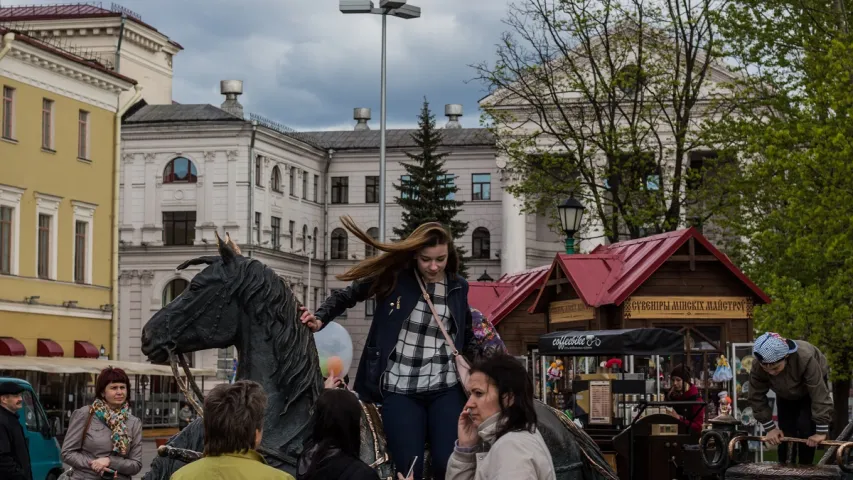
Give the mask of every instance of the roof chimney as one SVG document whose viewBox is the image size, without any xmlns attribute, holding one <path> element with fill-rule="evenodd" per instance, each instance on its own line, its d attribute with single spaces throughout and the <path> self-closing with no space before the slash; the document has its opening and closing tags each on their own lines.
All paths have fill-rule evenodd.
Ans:
<svg viewBox="0 0 853 480">
<path fill-rule="evenodd" d="M 225 111 L 241 118 L 244 118 L 243 106 L 238 102 L 237 97 L 243 93 L 243 82 L 240 80 L 224 80 L 220 82 L 221 90 L 221 94 L 226 95 L 226 100 L 221 104 L 221 109 Z"/>
<path fill-rule="evenodd" d="M 355 131 L 359 131 L 370 130 L 369 126 L 367 122 L 371 119 L 371 108 L 354 108 L 353 118 L 358 122 L 354 128 Z"/>
<path fill-rule="evenodd" d="M 460 104 L 446 104 L 445 107 L 445 114 L 449 120 L 447 124 L 445 125 L 445 129 L 461 129 L 462 127 L 459 122 L 459 117 L 463 117 L 463 106 Z"/>
</svg>

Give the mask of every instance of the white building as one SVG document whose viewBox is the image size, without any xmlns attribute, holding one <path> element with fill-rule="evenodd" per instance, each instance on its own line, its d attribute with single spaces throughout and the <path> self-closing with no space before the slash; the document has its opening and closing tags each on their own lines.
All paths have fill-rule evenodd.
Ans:
<svg viewBox="0 0 853 480">
<path fill-rule="evenodd" d="M 175 267 L 187 259 L 215 251 L 214 232 L 227 233 L 240 244 L 243 254 L 260 259 L 289 281 L 297 296 L 313 310 L 334 289 L 347 286 L 334 277 L 370 254 L 362 243 L 341 228 L 339 218 L 349 214 L 369 233 L 378 236 L 379 131 L 367 127 L 368 109 L 357 109 L 358 125 L 351 131 L 297 132 L 254 115 L 247 121 L 236 98 L 243 86 L 238 82 L 223 82 L 223 91 L 228 97 L 221 108 L 210 105 L 144 105 L 124 119 L 121 183 L 120 312 L 119 358 L 140 362 L 140 330 L 156 311 L 180 293 L 200 267 L 176 273 Z M 519 215 L 503 191 L 494 142 L 487 130 L 459 128 L 454 116 L 444 130 L 444 150 L 450 153 L 444 166 L 459 188 L 457 198 L 465 202 L 461 218 L 470 225 L 461 242 L 467 248 L 470 281 L 484 276 L 498 279 L 508 256 L 524 267 L 546 264 L 562 246 L 561 237 L 548 231 L 546 218 Z M 389 130 L 387 137 L 387 238 L 393 238 L 392 227 L 399 224 L 401 211 L 394 201 L 407 158 L 404 152 L 415 149 L 410 130 Z M 341 322 L 354 338 L 353 374 L 368 330 L 372 302 L 353 308 Z M 228 352 L 199 352 L 192 361 L 197 367 L 229 366 Z M 508 217 L 518 229 L 503 227 Z"/>
</svg>

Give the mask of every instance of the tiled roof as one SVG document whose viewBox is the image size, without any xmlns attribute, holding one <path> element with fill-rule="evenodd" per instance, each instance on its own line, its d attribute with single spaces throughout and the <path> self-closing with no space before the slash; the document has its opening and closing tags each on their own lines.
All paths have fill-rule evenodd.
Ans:
<svg viewBox="0 0 853 480">
<path fill-rule="evenodd" d="M 225 121 L 231 121 L 240 122 L 245 120 L 210 104 L 172 104 L 170 105 L 146 105 L 125 119 L 124 123 L 128 124 L 141 123 L 163 123 L 186 122 Z"/>
<path fill-rule="evenodd" d="M 380 130 L 366 130 L 360 131 L 350 130 L 348 131 L 307 132 L 301 132 L 307 137 L 314 138 L 317 143 L 336 150 L 375 149 L 379 149 L 380 143 Z M 488 130 L 480 128 L 463 128 L 461 129 L 447 129 L 441 130 L 443 138 L 442 144 L 449 147 L 478 146 L 495 147 L 495 140 L 493 136 Z M 415 129 L 395 129 L 386 131 L 386 148 L 408 148 L 417 147 L 411 135 L 418 130 Z"/>
</svg>

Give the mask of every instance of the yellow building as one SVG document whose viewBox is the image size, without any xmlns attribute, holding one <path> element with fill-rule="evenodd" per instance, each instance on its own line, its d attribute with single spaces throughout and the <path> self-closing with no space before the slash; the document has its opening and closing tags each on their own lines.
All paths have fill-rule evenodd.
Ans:
<svg viewBox="0 0 853 480">
<path fill-rule="evenodd" d="M 18 355 L 22 346 L 28 356 L 56 356 L 61 348 L 63 357 L 93 356 L 101 346 L 109 353 L 112 335 L 113 262 L 117 261 L 113 251 L 115 202 L 117 112 L 127 101 L 136 82 L 92 62 L 20 34 L 11 34 L 0 27 L 0 87 L 3 93 L 0 108 L 0 338 L 0 355 Z"/>
</svg>

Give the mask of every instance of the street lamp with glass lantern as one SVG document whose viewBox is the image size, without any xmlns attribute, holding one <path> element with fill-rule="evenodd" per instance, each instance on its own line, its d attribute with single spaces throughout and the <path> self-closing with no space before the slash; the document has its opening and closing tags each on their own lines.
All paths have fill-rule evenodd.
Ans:
<svg viewBox="0 0 853 480">
<path fill-rule="evenodd" d="M 380 168 L 379 191 L 379 241 L 383 243 L 386 239 L 386 96 L 387 16 L 391 15 L 399 18 L 408 19 L 420 18 L 421 8 L 408 4 L 406 0 L 380 0 L 378 9 L 374 7 L 373 0 L 339 0 L 339 10 L 345 14 L 377 14 L 382 16 L 381 74 L 380 111 Z"/>
<path fill-rule="evenodd" d="M 561 223 L 564 232 L 566 236 L 565 244 L 566 254 L 574 254 L 574 235 L 580 229 L 583 215 L 585 208 L 580 202 L 573 197 L 571 197 L 558 206 L 558 210 Z"/>
</svg>

